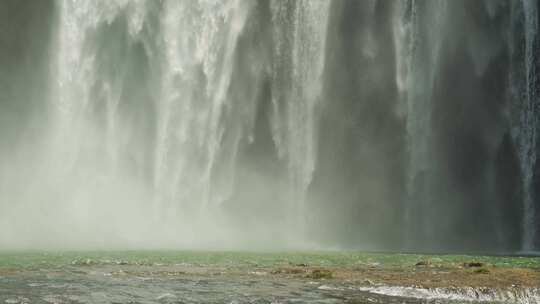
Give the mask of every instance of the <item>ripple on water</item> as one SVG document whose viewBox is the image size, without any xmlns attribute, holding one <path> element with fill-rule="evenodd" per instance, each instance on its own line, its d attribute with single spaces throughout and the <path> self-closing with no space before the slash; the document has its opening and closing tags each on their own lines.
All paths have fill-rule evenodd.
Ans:
<svg viewBox="0 0 540 304">
<path fill-rule="evenodd" d="M 10 298 L 5 300 L 5 303 L 10 304 L 29 304 L 30 302 L 31 301 L 27 298 L 23 297 L 18 297 L 14 298 Z"/>
<path fill-rule="evenodd" d="M 28 286 L 31 287 L 40 287 L 47 286 L 47 284 L 43 283 L 29 283 Z"/>
<path fill-rule="evenodd" d="M 173 294 L 169 293 L 166 293 L 162 294 L 157 297 L 156 296 L 156 300 L 160 301 L 161 300 L 167 300 L 174 299 L 178 298 Z"/>
<path fill-rule="evenodd" d="M 333 286 L 326 285 L 322 285 L 318 287 L 319 290 L 323 290 L 338 291 L 343 291 L 344 289 L 344 288 Z"/>
<path fill-rule="evenodd" d="M 69 302 L 60 295 L 47 295 L 43 297 L 42 300 L 48 303 L 55 304 L 60 304 L 67 303 Z"/>
</svg>

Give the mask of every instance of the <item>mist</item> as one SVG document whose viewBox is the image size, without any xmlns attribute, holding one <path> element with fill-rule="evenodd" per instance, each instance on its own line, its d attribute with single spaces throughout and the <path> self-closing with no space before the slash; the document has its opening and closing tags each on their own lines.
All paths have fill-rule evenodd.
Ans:
<svg viewBox="0 0 540 304">
<path fill-rule="evenodd" d="M 537 162 L 540 92 L 538 11 L 539 1 L 459 0 L 392 1 L 388 0 L 209 1 L 79 0 L 51 1 L 7 0 L 0 2 L 0 249 L 250 249 L 254 250 L 347 249 L 406 251 L 517 252 L 540 250 L 540 203 Z"/>
</svg>

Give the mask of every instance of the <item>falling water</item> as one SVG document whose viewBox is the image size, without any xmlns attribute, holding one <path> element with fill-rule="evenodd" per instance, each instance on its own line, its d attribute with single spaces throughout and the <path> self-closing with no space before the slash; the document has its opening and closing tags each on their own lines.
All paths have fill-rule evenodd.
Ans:
<svg viewBox="0 0 540 304">
<path fill-rule="evenodd" d="M 432 134 L 431 135 L 433 103 L 432 96 L 439 64 L 440 49 L 444 37 L 445 23 L 446 1 L 432 1 L 424 2 L 412 0 L 400 2 L 397 14 L 400 18 L 395 30 L 395 34 L 397 66 L 396 82 L 406 104 L 408 164 L 407 177 L 407 191 L 409 198 L 404 214 L 405 221 L 410 229 L 415 225 L 412 221 L 412 214 L 423 214 L 419 220 L 418 231 L 412 232 L 417 235 L 428 232 L 429 216 L 423 213 L 430 208 L 428 190 L 422 188 L 428 187 L 430 170 L 433 165 Z M 429 29 L 426 33 L 424 24 L 429 24 Z"/>
<path fill-rule="evenodd" d="M 128 165 L 140 173 L 150 166 L 151 184 L 147 185 L 145 176 L 135 177 L 134 183 L 143 183 L 147 198 L 152 196 L 152 203 L 140 201 L 142 207 L 134 205 L 121 208 L 140 208 L 155 221 L 162 223 L 184 223 L 180 229 L 196 230 L 195 226 L 218 226 L 219 206 L 229 199 L 234 190 L 236 166 L 239 150 L 252 140 L 257 101 L 255 97 L 231 94 L 238 43 L 255 4 L 247 1 L 164 1 L 162 6 L 145 1 L 92 1 L 66 0 L 58 3 L 59 19 L 53 81 L 56 87 L 50 102 L 56 113 L 56 126 L 52 132 L 56 141 L 50 154 L 55 163 L 51 168 L 63 168 L 62 179 L 73 178 L 74 174 L 90 180 L 95 178 L 109 184 L 124 184 L 134 178 L 122 163 L 128 156 L 135 160 Z M 291 4 L 281 1 L 272 1 L 272 20 L 289 38 L 275 36 L 277 46 L 281 39 L 292 39 L 290 49 L 276 48 L 273 77 L 290 77 L 290 88 L 274 87 L 273 137 L 281 157 L 286 160 L 291 193 L 291 222 L 303 222 L 305 197 L 315 165 L 316 145 L 317 105 L 320 101 L 329 1 L 308 1 L 295 3 L 290 27 L 284 27 L 279 21 L 281 10 Z M 143 46 L 147 62 L 140 62 L 148 72 L 146 87 L 149 94 L 143 105 L 147 112 L 147 121 L 155 121 L 152 148 L 129 143 L 137 140 L 137 127 L 119 109 L 127 100 L 126 78 L 130 77 L 129 58 L 138 44 Z M 120 47 L 101 41 L 101 33 L 117 29 L 117 38 L 126 40 Z M 244 86 L 260 86 L 256 80 L 244 79 Z M 278 66 L 290 55 L 291 67 Z M 254 73 L 263 74 L 264 70 L 255 68 Z M 149 157 L 136 150 L 148 150 Z"/>
<path fill-rule="evenodd" d="M 317 142 L 318 113 L 321 101 L 322 83 L 322 76 L 324 67 L 326 34 L 329 6 L 330 2 L 323 0 L 312 1 L 306 0 L 292 3 L 277 1 L 272 1 L 272 17 L 275 29 L 274 35 L 275 49 L 275 62 L 273 79 L 274 83 L 273 92 L 273 121 L 274 137 L 280 157 L 285 158 L 288 164 L 293 206 L 294 221 L 301 224 L 305 219 L 305 197 L 315 169 Z"/>
<path fill-rule="evenodd" d="M 101 134 L 103 142 L 93 143 L 105 147 L 101 160 L 108 161 L 107 165 L 114 169 L 114 161 L 118 156 L 118 149 L 114 147 L 118 142 L 116 126 L 118 113 L 118 107 L 122 91 L 122 80 L 125 75 L 125 64 L 119 63 L 120 69 L 110 74 L 104 74 L 99 62 L 96 45 L 92 45 L 92 34 L 102 24 L 110 24 L 117 16 L 126 3 L 114 2 L 95 2 L 71 0 L 67 0 L 59 3 L 60 17 L 58 35 L 58 44 L 56 56 L 52 61 L 56 63 L 53 73 L 53 95 L 51 99 L 56 115 L 56 125 L 54 131 L 60 141 L 55 147 L 61 146 L 66 149 L 61 160 L 65 168 L 76 166 L 77 158 L 84 157 L 79 153 L 86 153 L 90 151 L 83 151 L 85 143 L 85 138 L 90 137 L 95 130 L 85 128 L 85 123 L 95 118 L 90 116 L 99 98 L 104 104 L 104 134 Z M 133 11 L 130 20 L 130 30 L 136 33 L 141 17 L 134 15 L 141 11 Z M 98 88 L 97 93 L 92 90 Z"/>
<path fill-rule="evenodd" d="M 157 100 L 157 138 L 154 171 L 154 183 L 160 199 L 170 203 L 176 202 L 172 209 L 181 210 L 185 208 L 197 210 L 203 214 L 210 208 L 226 199 L 222 193 L 216 193 L 212 187 L 212 176 L 217 159 L 226 145 L 231 145 L 229 162 L 234 161 L 239 145 L 240 138 L 245 132 L 240 128 L 227 143 L 223 137 L 226 126 L 223 116 L 227 106 L 232 107 L 253 107 L 253 100 L 230 100 L 227 94 L 230 86 L 234 61 L 234 54 L 239 36 L 245 24 L 250 4 L 242 1 L 167 1 L 163 9 L 164 14 L 161 25 L 163 55 L 156 58 L 161 61 L 154 64 L 161 68 L 160 90 Z M 233 172 L 229 172 L 226 179 L 234 179 Z"/>
<path fill-rule="evenodd" d="M 540 97 L 539 92 L 537 69 L 538 51 L 538 3 L 533 0 L 524 0 L 520 2 L 523 14 L 524 40 L 524 83 L 515 85 L 521 91 L 516 93 L 519 106 L 518 111 L 517 125 L 514 131 L 519 151 L 521 170 L 523 193 L 523 251 L 530 251 L 534 249 L 535 240 L 537 239 L 537 231 L 535 198 L 533 186 L 533 178 L 536 165 L 537 155 L 537 143 L 538 137 L 537 133 Z"/>
<path fill-rule="evenodd" d="M 0 50 L 0 220 L 0 240 L 10 244 L 103 246 L 114 244 L 137 246 L 233 246 L 255 242 L 269 246 L 281 241 L 295 245 L 312 241 L 339 246 L 382 248 L 481 248 L 538 249 L 538 205 L 535 175 L 538 133 L 538 1 L 406 0 L 402 1 L 308 0 L 289 1 L 209 0 L 59 0 L 51 3 L 51 13 L 37 16 L 24 5 L 27 27 L 5 26 L 0 31 L 0 44 L 13 46 Z M 39 46 L 33 40 L 49 42 Z M 8 22 L 22 22 L 14 17 Z"/>
</svg>

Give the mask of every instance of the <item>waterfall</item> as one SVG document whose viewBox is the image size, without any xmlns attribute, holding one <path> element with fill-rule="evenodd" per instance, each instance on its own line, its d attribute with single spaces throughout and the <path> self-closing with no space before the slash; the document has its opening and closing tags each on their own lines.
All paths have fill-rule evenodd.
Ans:
<svg viewBox="0 0 540 304">
<path fill-rule="evenodd" d="M 326 42 L 326 34 L 329 12 L 330 1 L 320 0 L 307 0 L 292 2 L 273 0 L 271 5 L 274 30 L 274 57 L 272 98 L 273 110 L 273 137 L 278 149 L 279 156 L 285 159 L 288 166 L 291 190 L 293 220 L 302 223 L 306 214 L 305 205 L 306 193 L 311 182 L 316 163 L 318 114 L 321 105 L 322 81 L 324 66 Z"/>
<path fill-rule="evenodd" d="M 240 135 L 248 133 L 241 130 L 228 142 L 223 138 L 226 126 L 223 117 L 227 107 L 252 107 L 253 100 L 231 100 L 228 95 L 233 71 L 234 55 L 238 39 L 244 27 L 250 4 L 243 1 L 166 1 L 161 27 L 163 55 L 156 57 L 161 61 L 154 63 L 160 66 L 161 74 L 157 111 L 157 137 L 154 172 L 154 183 L 158 194 L 163 196 L 162 200 L 172 203 L 178 201 L 182 204 L 191 204 L 190 208 L 205 213 L 204 209 L 220 203 L 226 198 L 212 188 L 212 176 L 217 159 L 225 145 L 232 145 L 229 161 L 233 161 L 239 147 Z M 229 172 L 226 179 L 234 179 L 234 172 Z M 177 210 L 182 206 L 172 207 Z"/>
<path fill-rule="evenodd" d="M 240 0 L 212 1 L 171 0 L 158 3 L 140 0 L 104 1 L 64 0 L 57 3 L 59 17 L 56 43 L 54 49 L 51 105 L 54 115 L 49 156 L 51 173 L 62 167 L 57 184 L 76 177 L 89 182 L 76 186 L 84 193 L 93 192 L 105 185 L 123 185 L 128 188 L 135 182 L 146 194 L 134 200 L 116 197 L 115 205 L 137 209 L 147 216 L 149 225 L 163 225 L 191 231 L 211 226 L 220 231 L 220 207 L 235 192 L 239 152 L 253 141 L 253 131 L 258 104 L 254 94 L 234 92 L 233 81 L 242 82 L 243 88 L 258 87 L 267 69 L 256 61 L 249 62 L 253 79 L 239 79 L 237 68 L 246 58 L 237 57 L 239 42 L 258 3 Z M 288 182 L 291 193 L 288 214 L 292 215 L 291 222 L 304 222 L 306 193 L 315 169 L 317 142 L 318 110 L 321 100 L 329 1 L 297 1 L 291 11 L 285 9 L 292 4 L 285 1 L 272 1 L 270 5 L 272 22 L 275 29 L 271 78 L 276 84 L 279 78 L 290 79 L 289 87 L 274 85 L 272 89 L 274 112 L 271 117 L 273 136 L 279 155 L 287 164 Z M 135 73 L 145 73 L 135 86 L 143 86 L 145 97 L 131 92 L 138 87 L 128 87 Z M 136 103 L 142 113 L 137 121 L 125 111 L 126 105 Z M 91 208 L 87 201 L 67 202 L 84 194 L 78 194 L 63 203 Z M 142 131 L 151 133 L 149 143 L 138 137 Z M 284 13 L 291 14 L 288 23 L 282 23 Z M 283 47 L 287 38 L 291 44 Z M 248 54 L 256 60 L 256 54 Z"/>
<path fill-rule="evenodd" d="M 524 221 L 525 226 L 524 235 L 524 250 L 533 250 L 535 241 L 537 237 L 537 231 L 535 199 L 532 193 L 533 171 L 536 165 L 537 136 L 538 118 L 539 114 L 538 110 L 540 99 L 536 61 L 538 60 L 538 2 L 531 0 L 524 0 L 523 3 L 525 14 L 525 30 L 526 56 L 525 54 L 526 78 L 525 108 L 521 118 L 525 130 L 523 135 L 521 155 L 523 162 L 528 165 L 522 167 L 524 179 L 524 207 L 525 212 Z"/>
<path fill-rule="evenodd" d="M 117 185 L 132 181 L 147 191 L 143 198 L 136 198 L 134 202 L 113 203 L 151 215 L 148 220 L 184 230 L 197 229 L 189 225 L 208 225 L 217 206 L 228 198 L 234 184 L 234 163 L 241 139 L 249 134 L 254 116 L 255 100 L 232 100 L 229 95 L 237 43 L 252 4 L 244 1 L 165 1 L 161 4 L 137 0 L 115 1 L 91 1 L 67 0 L 59 3 L 58 40 L 54 81 L 57 88 L 51 99 L 53 107 L 57 109 L 57 126 L 53 132 L 58 139 L 52 148 L 62 147 L 67 149 L 60 158 L 56 149 L 50 153 L 58 166 L 65 168 L 64 179 L 79 175 L 91 181 L 105 179 L 104 183 Z M 144 123 L 155 122 L 148 129 L 152 130 L 151 141 L 145 143 L 139 138 L 141 129 L 132 118 L 119 111 L 119 107 L 133 102 L 127 87 L 137 45 L 143 45 L 145 62 L 136 62 L 147 75 L 142 85 L 146 86 L 147 96 L 139 105 L 145 112 Z M 222 168 L 220 189 L 214 186 L 218 157 Z M 143 173 L 148 166 L 151 177 L 134 175 L 133 170 Z M 119 40 L 112 43 L 106 35 L 116 35 Z M 235 117 L 237 107 L 247 114 Z M 129 159 L 135 159 L 128 164 L 121 164 Z M 77 205 L 90 203 L 72 202 Z"/>
<path fill-rule="evenodd" d="M 99 99 L 104 103 L 104 134 L 100 134 L 101 139 L 91 144 L 103 145 L 105 155 L 100 155 L 101 160 L 113 161 L 118 155 L 114 146 L 117 142 L 116 120 L 125 69 L 120 68 L 116 73 L 105 75 L 101 73 L 96 52 L 96 46 L 91 44 L 93 34 L 101 24 L 111 24 L 126 3 L 112 2 L 66 0 L 59 3 L 60 17 L 57 41 L 58 45 L 56 58 L 51 61 L 57 63 L 53 70 L 53 95 L 51 99 L 56 115 L 56 127 L 55 131 L 59 141 L 54 147 L 62 147 L 66 149 L 58 165 L 67 169 L 76 165 L 77 158 L 86 157 L 80 154 L 85 153 L 83 145 L 90 144 L 84 140 L 97 135 L 92 133 L 98 130 L 85 128 L 85 122 L 94 118 L 89 116 Z M 114 162 L 106 164 L 114 167 Z M 135 23 L 130 27 L 138 27 Z M 92 91 L 97 87 L 98 92 Z M 134 15 L 130 20 L 136 19 Z"/>
<path fill-rule="evenodd" d="M 530 251 L 534 249 L 538 231 L 536 213 L 536 200 L 533 185 L 534 170 L 536 166 L 538 133 L 537 135 L 540 97 L 537 71 L 538 51 L 539 42 L 538 35 L 538 3 L 533 0 L 524 0 L 518 3 L 522 6 L 518 10 L 522 12 L 524 35 L 524 56 L 522 64 L 516 64 L 519 68 L 523 67 L 525 70 L 516 72 L 524 74 L 523 80 L 518 77 L 512 81 L 519 83 L 513 85 L 518 91 L 513 93 L 518 105 L 514 130 L 514 137 L 517 144 L 521 168 L 523 204 L 523 251 Z M 519 45 L 519 41 L 514 42 Z"/>
<path fill-rule="evenodd" d="M 0 241 L 17 239 L 18 230 L 27 238 L 19 243 L 46 244 L 51 240 L 77 245 L 91 239 L 96 247 L 111 244 L 190 246 L 234 247 L 240 244 L 306 244 L 307 239 L 333 246 L 393 249 L 406 242 L 408 249 L 436 250 L 443 248 L 477 250 L 488 248 L 531 251 L 538 250 L 539 228 L 537 144 L 539 120 L 538 1 L 405 0 L 401 1 L 309 0 L 59 0 L 38 5 L 21 5 L 21 15 L 6 13 L 0 40 L 5 47 L 0 53 L 0 176 Z M 48 14 L 37 14 L 36 7 L 48 8 Z M 0 8 L 14 9 L 16 5 L 0 4 Z"/>
<path fill-rule="evenodd" d="M 412 87 L 415 83 L 413 79 L 414 68 L 417 60 L 416 49 L 418 46 L 418 5 L 415 0 L 400 2 L 397 8 L 397 13 L 400 22 L 396 22 L 395 34 L 396 52 L 396 82 L 404 103 L 406 103 L 409 164 L 406 189 L 410 198 L 407 200 L 404 212 L 404 222 L 410 229 L 412 222 L 413 213 L 418 211 L 413 207 L 418 204 L 413 199 L 415 179 L 419 173 L 425 170 L 418 166 L 428 163 L 424 157 L 427 152 L 427 146 L 428 136 L 413 133 L 415 124 L 419 122 L 414 115 L 419 115 L 429 127 L 431 114 L 430 111 L 431 107 L 427 99 L 427 113 L 416 113 L 413 111 L 416 100 L 413 95 L 414 91 Z M 405 231 L 405 237 L 409 242 L 413 231 Z M 424 132 L 429 132 L 429 128 L 424 128 L 419 128 Z M 414 142 L 419 140 L 422 142 Z"/>
<path fill-rule="evenodd" d="M 397 10 L 398 22 L 394 31 L 396 47 L 396 82 L 404 103 L 406 104 L 406 117 L 408 164 L 406 183 L 408 198 L 404 213 L 404 219 L 408 228 L 418 225 L 418 230 L 413 234 L 427 233 L 429 216 L 424 212 L 433 207 L 429 207 L 429 176 L 433 166 L 432 133 L 432 118 L 433 104 L 432 95 L 434 88 L 435 77 L 438 73 L 440 50 L 444 36 L 445 24 L 446 0 L 424 2 L 411 0 L 399 3 Z M 419 223 L 415 224 L 412 219 L 414 215 Z M 426 33 L 426 25 L 430 27 Z"/>
</svg>

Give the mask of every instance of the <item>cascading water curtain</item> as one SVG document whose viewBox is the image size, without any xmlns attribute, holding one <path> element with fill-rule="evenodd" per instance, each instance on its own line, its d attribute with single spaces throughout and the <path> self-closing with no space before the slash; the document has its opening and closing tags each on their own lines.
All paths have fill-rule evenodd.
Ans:
<svg viewBox="0 0 540 304">
<path fill-rule="evenodd" d="M 59 0 L 51 3 L 46 47 L 33 46 L 38 22 L 19 36 L 0 30 L 0 38 L 11 35 L 28 62 L 6 51 L 0 57 L 20 60 L 1 72 L 0 132 L 10 144 L 0 147 L 2 175 L 0 199 L 0 224 L 15 232 L 27 230 L 28 242 L 58 238 L 74 244 L 94 239 L 97 245 L 116 244 L 116 240 L 131 244 L 223 244 L 281 239 L 282 243 L 307 244 L 308 239 L 333 245 L 441 250 L 448 248 L 487 248 L 532 251 L 539 249 L 538 156 L 540 133 L 538 1 L 406 0 L 402 1 L 308 0 Z M 40 139 L 28 144 L 27 133 Z M 13 220 L 15 214 L 25 214 L 25 220 Z M 10 145 L 12 137 L 25 144 Z M 44 222 L 50 225 L 25 225 Z"/>
<path fill-rule="evenodd" d="M 516 106 L 513 133 L 517 148 L 520 162 L 522 182 L 523 210 L 523 243 L 522 247 L 524 251 L 531 251 L 539 248 L 538 231 L 538 199 L 535 194 L 534 181 L 537 162 L 538 144 L 539 136 L 538 132 L 540 112 L 540 91 L 538 72 L 539 53 L 539 39 L 538 2 L 533 0 L 524 0 L 514 3 L 513 10 L 516 15 L 515 20 L 520 20 L 521 29 L 519 35 L 513 37 L 512 44 L 514 52 L 520 51 L 523 62 L 513 63 L 518 70 L 513 72 L 513 99 Z"/>
<path fill-rule="evenodd" d="M 306 194 L 315 169 L 318 132 L 318 120 L 322 89 L 322 78 L 325 60 L 326 34 L 328 23 L 330 1 L 320 0 L 310 1 L 310 0 L 290 2 L 273 0 L 271 4 L 274 33 L 274 55 L 272 100 L 273 106 L 273 135 L 280 157 L 285 159 L 288 165 L 292 206 L 292 221 L 298 223 L 302 231 L 305 220 L 306 210 L 305 204 Z"/>
</svg>

